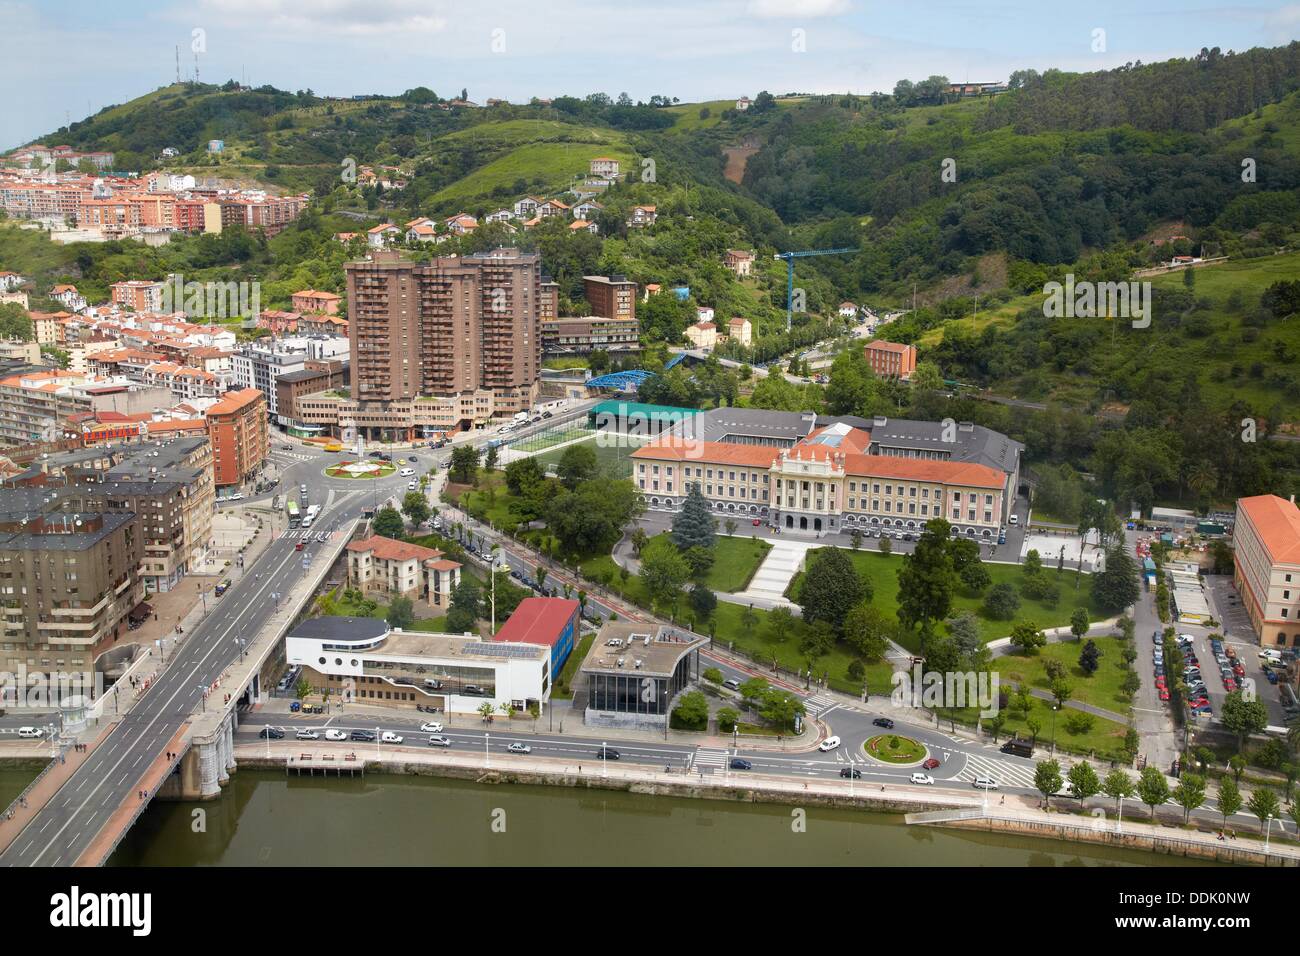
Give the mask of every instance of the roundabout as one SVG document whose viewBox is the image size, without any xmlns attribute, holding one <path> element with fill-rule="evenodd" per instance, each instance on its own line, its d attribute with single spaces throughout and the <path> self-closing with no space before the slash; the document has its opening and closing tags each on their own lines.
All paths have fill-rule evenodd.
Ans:
<svg viewBox="0 0 1300 956">
<path fill-rule="evenodd" d="M 339 479 L 376 479 L 388 477 L 396 472 L 396 466 L 388 462 L 367 460 L 336 463 L 324 469 L 325 477 Z"/>
<path fill-rule="evenodd" d="M 870 758 L 881 763 L 896 766 L 910 765 L 919 763 L 927 757 L 928 751 L 926 747 L 915 739 L 896 733 L 885 733 L 870 738 L 863 745 L 863 752 Z"/>
</svg>

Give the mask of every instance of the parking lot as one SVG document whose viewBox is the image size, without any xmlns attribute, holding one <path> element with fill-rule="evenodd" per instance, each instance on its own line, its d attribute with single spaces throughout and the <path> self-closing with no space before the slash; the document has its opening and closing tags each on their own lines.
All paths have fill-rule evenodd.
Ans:
<svg viewBox="0 0 1300 956">
<path fill-rule="evenodd" d="M 1208 575 L 1206 590 L 1214 616 L 1221 624 L 1220 631 L 1225 635 L 1225 646 L 1232 649 L 1244 670 L 1243 689 L 1253 687 L 1258 698 L 1268 709 L 1270 726 L 1284 726 L 1286 722 L 1283 710 L 1280 685 L 1271 683 L 1259 656 L 1261 650 L 1246 612 L 1242 606 L 1230 575 Z M 1210 632 L 1205 628 L 1178 624 L 1179 633 L 1191 633 L 1195 638 L 1195 651 L 1202 664 L 1202 673 L 1216 714 L 1220 713 L 1222 699 L 1226 694 L 1206 636 Z"/>
</svg>

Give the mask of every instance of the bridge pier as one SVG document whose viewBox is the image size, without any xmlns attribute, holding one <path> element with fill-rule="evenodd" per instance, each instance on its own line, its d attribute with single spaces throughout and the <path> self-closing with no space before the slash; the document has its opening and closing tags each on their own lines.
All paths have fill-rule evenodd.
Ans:
<svg viewBox="0 0 1300 956">
<path fill-rule="evenodd" d="M 157 794 L 158 799 L 185 801 L 210 800 L 218 798 L 236 765 L 233 753 L 233 736 L 235 717 L 233 711 L 225 717 L 214 731 L 207 735 L 193 737 L 176 770 L 167 780 Z"/>
</svg>

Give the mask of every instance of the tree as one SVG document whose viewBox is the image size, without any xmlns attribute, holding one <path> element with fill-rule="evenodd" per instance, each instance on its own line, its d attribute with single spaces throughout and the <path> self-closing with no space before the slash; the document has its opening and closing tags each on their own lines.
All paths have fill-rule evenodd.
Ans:
<svg viewBox="0 0 1300 956">
<path fill-rule="evenodd" d="M 723 673 L 718 667 L 709 667 L 702 672 L 701 676 L 704 680 L 714 684 L 721 684 L 724 678 Z"/>
<path fill-rule="evenodd" d="M 842 628 L 847 614 L 862 597 L 862 584 L 852 562 L 842 549 L 824 547 L 815 553 L 801 584 L 798 601 L 803 610 L 803 620 L 809 624 L 824 620 L 837 631 Z"/>
<path fill-rule="evenodd" d="M 760 677 L 754 677 L 741 683 L 738 690 L 747 706 L 755 706 L 764 696 L 770 688 L 768 681 Z"/>
<path fill-rule="evenodd" d="M 1148 807 L 1153 823 L 1156 819 L 1155 808 L 1169 801 L 1170 791 L 1167 781 L 1158 768 L 1148 765 L 1140 774 L 1137 786 L 1137 794 L 1139 798 Z"/>
<path fill-rule="evenodd" d="M 533 499 L 546 480 L 545 472 L 535 456 L 529 456 L 510 462 L 505 469 L 505 484 L 512 495 L 527 499 Z"/>
<path fill-rule="evenodd" d="M 643 549 L 650 539 L 644 528 L 637 526 L 632 532 L 629 538 L 634 554 L 639 558 Z"/>
<path fill-rule="evenodd" d="M 983 604 L 985 612 L 992 618 L 999 620 L 1010 620 L 1014 618 L 1020 606 L 1020 601 L 1014 587 L 1010 584 L 1005 582 L 994 585 L 986 595 Z"/>
<path fill-rule="evenodd" d="M 1046 635 L 1034 622 L 1026 621 L 1017 624 L 1013 627 L 1009 639 L 1011 645 L 1023 653 L 1029 653 L 1046 644 Z"/>
<path fill-rule="evenodd" d="M 677 706 L 672 712 L 672 723 L 674 727 L 690 730 L 703 730 L 707 728 L 709 715 L 709 711 L 707 699 L 701 691 L 690 691 L 681 695 Z"/>
<path fill-rule="evenodd" d="M 710 588 L 698 583 L 691 588 L 689 595 L 690 604 L 702 620 L 707 620 L 716 609 L 718 601 L 716 596 Z"/>
<path fill-rule="evenodd" d="M 1238 753 L 1242 752 L 1246 738 L 1263 730 L 1268 724 L 1268 712 L 1262 701 L 1245 699 L 1241 691 L 1234 691 L 1225 697 L 1220 718 L 1225 727 L 1237 736 L 1237 747 Z"/>
<path fill-rule="evenodd" d="M 1106 552 L 1105 568 L 1092 576 L 1092 596 L 1098 606 L 1107 611 L 1118 612 L 1136 603 L 1139 596 L 1139 588 L 1136 564 L 1120 546 Z"/>
<path fill-rule="evenodd" d="M 389 506 L 385 506 L 376 515 L 373 522 L 374 534 L 388 538 L 400 538 L 404 530 L 404 524 L 401 514 L 395 509 Z"/>
<path fill-rule="evenodd" d="M 1053 759 L 1038 762 L 1035 771 L 1034 781 L 1035 786 L 1047 801 L 1061 790 L 1064 782 L 1060 770 L 1060 763 Z"/>
<path fill-rule="evenodd" d="M 932 622 L 942 620 L 948 616 L 957 580 L 948 546 L 951 525 L 941 517 L 928 522 L 912 553 L 903 557 L 902 566 L 899 571 L 898 618 L 909 628 L 919 625 L 925 633 Z"/>
<path fill-rule="evenodd" d="M 597 476 L 599 470 L 598 461 L 594 447 L 587 443 L 579 443 L 566 447 L 557 466 L 557 475 L 561 483 L 567 488 L 572 491 L 581 483 Z"/>
<path fill-rule="evenodd" d="M 877 608 L 866 602 L 860 602 L 850 609 L 844 619 L 842 631 L 845 643 L 861 658 L 868 661 L 878 661 L 883 659 L 889 647 L 889 622 L 886 616 Z"/>
<path fill-rule="evenodd" d="M 630 481 L 599 477 L 584 482 L 572 491 L 562 488 L 550 500 L 546 512 L 547 525 L 567 553 L 583 555 L 607 551 L 621 535 L 625 526 L 643 510 L 639 494 Z"/>
<path fill-rule="evenodd" d="M 765 721 L 779 729 L 793 729 L 795 717 L 805 714 L 804 704 L 799 698 L 785 691 L 773 688 L 767 691 L 763 696 L 759 712 Z"/>
<path fill-rule="evenodd" d="M 1063 708 L 1066 701 L 1071 698 L 1073 688 L 1069 681 L 1063 678 L 1056 678 L 1049 683 L 1049 690 L 1055 699 L 1057 708 Z"/>
<path fill-rule="evenodd" d="M 1076 640 L 1082 640 L 1083 636 L 1087 634 L 1090 624 L 1087 608 L 1079 607 L 1072 612 L 1070 626 L 1071 632 Z"/>
<path fill-rule="evenodd" d="M 494 712 L 494 708 L 492 703 L 484 701 L 477 709 L 477 711 L 483 719 L 484 723 L 490 723 Z"/>
<path fill-rule="evenodd" d="M 788 607 L 779 606 L 769 611 L 765 634 L 765 638 L 772 643 L 784 643 L 795 628 L 796 624 L 793 613 Z"/>
<path fill-rule="evenodd" d="M 399 629 L 409 629 L 415 622 L 413 603 L 410 598 L 404 597 L 393 598 L 386 616 L 386 621 L 391 627 Z"/>
<path fill-rule="evenodd" d="M 715 554 L 713 549 L 697 545 L 686 549 L 683 555 L 691 569 L 692 579 L 699 581 L 703 581 L 714 564 Z"/>
<path fill-rule="evenodd" d="M 991 583 L 991 577 L 987 569 L 981 561 L 966 564 L 959 573 L 962 584 L 971 594 L 981 594 Z"/>
<path fill-rule="evenodd" d="M 672 530 L 672 541 L 682 553 L 692 547 L 713 548 L 715 541 L 715 520 L 710 512 L 709 503 L 703 496 L 699 483 L 691 485 L 681 509 L 673 519 Z"/>
<path fill-rule="evenodd" d="M 497 445 L 493 444 L 489 444 L 484 455 L 483 464 L 486 471 L 495 471 L 497 467 L 499 454 L 499 449 Z"/>
<path fill-rule="evenodd" d="M 1201 776 L 1194 773 L 1186 773 L 1181 776 L 1178 784 L 1172 790 L 1171 797 L 1184 811 L 1183 823 L 1187 823 L 1191 812 L 1199 807 L 1204 803 L 1206 795 L 1206 780 Z"/>
<path fill-rule="evenodd" d="M 1280 816 L 1280 802 L 1276 791 L 1267 786 L 1261 785 L 1255 788 L 1246 804 L 1246 808 L 1260 821 L 1261 833 L 1265 832 L 1266 821 Z"/>
<path fill-rule="evenodd" d="M 886 555 L 892 553 L 892 543 L 890 538 L 881 537 L 878 541 L 878 548 L 879 552 Z"/>
<path fill-rule="evenodd" d="M 452 598 L 446 618 L 448 633 L 462 633 L 472 631 L 479 617 L 480 603 L 480 592 L 474 580 L 467 575 L 462 575 L 460 582 L 452 593 Z"/>
<path fill-rule="evenodd" d="M 738 526 L 738 524 L 736 520 L 732 518 L 727 518 L 724 522 L 725 533 L 729 536 L 734 536 Z"/>
<path fill-rule="evenodd" d="M 987 720 L 987 725 L 991 732 L 993 737 L 993 742 L 996 746 L 1001 731 L 1007 721 L 1007 716 L 1000 710 Z"/>
<path fill-rule="evenodd" d="M 860 549 L 863 538 L 863 532 L 859 528 L 854 528 L 850 533 L 850 540 L 852 550 L 856 551 Z"/>
<path fill-rule="evenodd" d="M 716 715 L 718 726 L 720 731 L 726 733 L 730 733 L 734 731 L 740 719 L 740 712 L 736 709 L 732 707 L 724 707 L 719 709 Z"/>
<path fill-rule="evenodd" d="M 1079 665 L 1086 675 L 1092 676 L 1098 669 L 1101 653 L 1094 640 L 1088 640 L 1079 654 Z"/>
<path fill-rule="evenodd" d="M 430 511 L 427 499 L 424 494 L 418 491 L 410 491 L 405 494 L 402 505 L 402 511 L 414 526 L 418 526 L 429 518 Z"/>
<path fill-rule="evenodd" d="M 658 602 L 667 601 L 675 602 L 680 593 L 682 587 L 691 575 L 691 568 L 685 558 L 668 542 L 663 543 L 669 546 L 649 547 L 643 552 L 639 577 L 652 601 Z"/>
<path fill-rule="evenodd" d="M 1132 797 L 1136 790 L 1132 777 L 1123 768 L 1115 768 L 1108 773 L 1101 784 L 1101 792 L 1116 801 L 1116 811 L 1119 812 L 1119 800 Z"/>
<path fill-rule="evenodd" d="M 479 463 L 479 451 L 471 445 L 465 444 L 454 449 L 451 456 L 449 467 L 449 478 L 452 482 L 460 484 L 472 484 L 476 482 Z"/>
<path fill-rule="evenodd" d="M 1081 761 L 1073 766 L 1068 773 L 1068 781 L 1074 797 L 1082 801 L 1086 800 L 1100 792 L 1102 784 L 1096 772 L 1087 761 Z"/>
</svg>

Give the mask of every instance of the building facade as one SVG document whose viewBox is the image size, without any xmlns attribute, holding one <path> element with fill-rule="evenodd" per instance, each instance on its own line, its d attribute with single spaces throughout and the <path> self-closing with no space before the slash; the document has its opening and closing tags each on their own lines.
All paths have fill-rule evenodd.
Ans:
<svg viewBox="0 0 1300 956">
<path fill-rule="evenodd" d="M 375 535 L 368 538 L 350 542 L 347 547 L 348 582 L 350 587 L 366 592 L 378 592 L 391 597 L 404 597 L 446 610 L 450 605 L 452 593 L 460 581 L 461 565 L 448 559 L 438 550 Z"/>
<path fill-rule="evenodd" d="M 584 290 L 592 315 L 621 320 L 635 320 L 636 314 L 637 284 L 622 275 L 607 276 L 584 276 Z"/>
<path fill-rule="evenodd" d="M 1234 582 L 1262 647 L 1300 647 L 1300 511 L 1294 502 L 1271 494 L 1238 499 L 1233 539 L 1234 551 Z"/>
<path fill-rule="evenodd" d="M 205 413 L 214 459 L 214 482 L 217 487 L 238 485 L 253 479 L 269 455 L 269 440 L 266 398 L 259 389 L 243 389 L 226 393 L 222 400 L 208 408 Z"/>
</svg>

